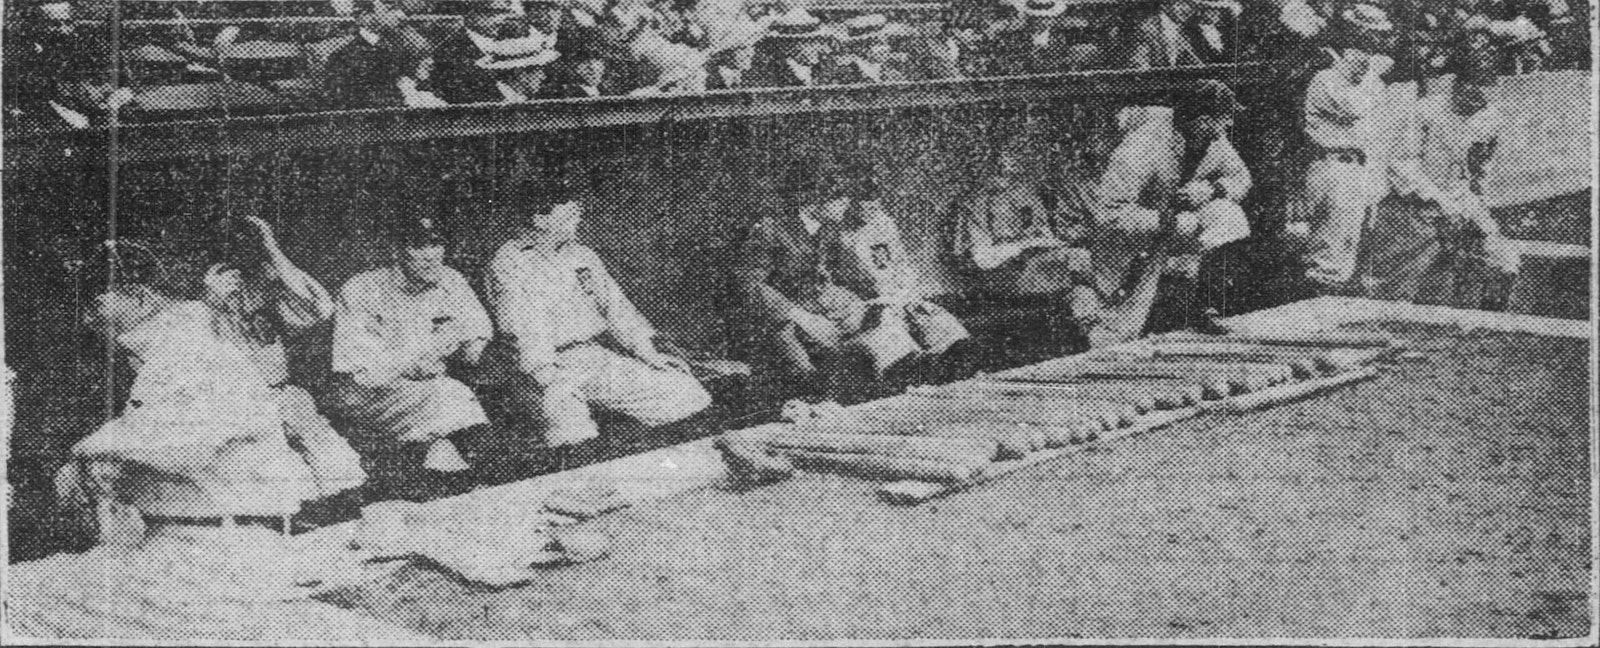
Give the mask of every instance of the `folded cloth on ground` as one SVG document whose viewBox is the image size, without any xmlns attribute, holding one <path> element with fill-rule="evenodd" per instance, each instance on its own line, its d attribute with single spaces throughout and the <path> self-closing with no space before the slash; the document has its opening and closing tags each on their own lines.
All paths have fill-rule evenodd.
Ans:
<svg viewBox="0 0 1600 648">
<path fill-rule="evenodd" d="M 496 587 L 504 587 L 527 582 L 535 576 L 532 568 L 590 561 L 605 556 L 609 549 L 609 540 L 602 535 L 575 530 L 553 531 L 553 519 L 543 513 L 485 506 L 441 508 L 410 502 L 383 502 L 365 507 L 354 542 L 369 559 L 425 558 L 469 581 Z"/>
</svg>

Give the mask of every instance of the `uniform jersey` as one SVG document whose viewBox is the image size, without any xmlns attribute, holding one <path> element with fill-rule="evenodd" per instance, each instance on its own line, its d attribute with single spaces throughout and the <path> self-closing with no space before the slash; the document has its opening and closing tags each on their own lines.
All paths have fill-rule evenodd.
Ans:
<svg viewBox="0 0 1600 648">
<path fill-rule="evenodd" d="M 553 253 L 547 253 L 520 240 L 513 240 L 501 247 L 490 264 L 486 291 L 500 330 L 513 340 L 525 366 L 553 363 L 558 349 L 593 340 L 606 332 L 626 349 L 647 348 L 655 331 L 624 295 L 594 250 L 577 243 L 568 243 Z"/>
</svg>

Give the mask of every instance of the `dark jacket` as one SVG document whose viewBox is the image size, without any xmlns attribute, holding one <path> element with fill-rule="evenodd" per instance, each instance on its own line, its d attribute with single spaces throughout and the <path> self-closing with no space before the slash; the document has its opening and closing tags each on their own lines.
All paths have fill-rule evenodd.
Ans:
<svg viewBox="0 0 1600 648">
<path fill-rule="evenodd" d="M 438 97 L 451 104 L 499 102 L 502 96 L 496 85 L 496 79 L 493 73 L 478 67 L 477 61 L 483 54 L 463 28 L 452 32 L 440 42 L 434 52 L 434 65 L 429 87 Z"/>
<path fill-rule="evenodd" d="M 331 54 L 323 69 L 321 84 L 325 96 L 336 108 L 347 109 L 401 106 L 405 100 L 395 83 L 402 77 L 413 75 L 419 62 L 428 56 L 431 48 L 424 37 L 408 26 L 392 32 L 383 33 L 378 43 L 372 44 L 357 34 L 343 46 Z"/>
<path fill-rule="evenodd" d="M 1190 40 L 1183 25 L 1179 26 L 1175 38 L 1169 39 L 1162 25 L 1162 14 L 1155 13 L 1139 21 L 1132 29 L 1125 47 L 1128 53 L 1126 67 L 1134 69 L 1160 68 L 1201 64 L 1203 59 Z"/>
<path fill-rule="evenodd" d="M 111 80 L 106 64 L 110 59 L 107 41 L 83 30 L 65 33 L 41 29 L 31 29 L 6 34 L 4 45 L 4 107 L 10 114 L 7 119 L 44 125 L 63 123 L 48 103 L 52 101 L 92 119 L 103 111 L 90 101 L 85 90 L 88 85 L 111 86 Z"/>
</svg>

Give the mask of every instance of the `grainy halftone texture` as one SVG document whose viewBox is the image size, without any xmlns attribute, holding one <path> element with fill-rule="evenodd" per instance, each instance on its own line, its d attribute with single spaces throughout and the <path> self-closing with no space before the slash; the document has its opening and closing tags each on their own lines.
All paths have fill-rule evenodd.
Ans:
<svg viewBox="0 0 1600 648">
<path fill-rule="evenodd" d="M 1378 379 L 1290 405 L 1236 417 L 1210 416 L 1065 457 L 949 499 L 909 509 L 875 502 L 868 482 L 816 475 L 743 494 L 708 491 L 631 509 L 595 523 L 618 540 L 612 559 L 549 573 L 523 589 L 478 591 L 424 567 L 406 568 L 385 581 L 325 598 L 428 634 L 455 639 L 672 640 L 865 640 L 1036 637 L 1468 637 L 1579 637 L 1588 630 L 1589 479 L 1588 343 L 1524 335 L 1451 333 L 1408 326 L 1405 333 L 1427 360 L 1396 366 Z"/>
</svg>

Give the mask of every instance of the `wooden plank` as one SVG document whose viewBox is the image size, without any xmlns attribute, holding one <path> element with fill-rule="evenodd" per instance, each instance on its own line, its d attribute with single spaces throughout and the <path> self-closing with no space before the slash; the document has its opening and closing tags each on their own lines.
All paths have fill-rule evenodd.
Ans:
<svg viewBox="0 0 1600 648">
<path fill-rule="evenodd" d="M 431 140 L 448 140 L 515 133 L 554 132 L 608 128 L 628 125 L 846 112 L 882 112 L 904 108 L 949 107 L 992 102 L 1084 101 L 1095 98 L 1114 98 L 1121 103 L 1149 100 L 1201 78 L 1228 78 L 1237 92 L 1266 80 L 1264 64 L 1248 63 L 1147 70 L 1111 70 L 975 79 L 955 79 L 863 85 L 760 89 L 646 96 L 610 96 L 513 104 L 487 103 L 424 109 L 402 108 L 369 109 L 119 126 L 118 151 L 121 162 L 280 153 L 284 151 Z M 7 160 L 22 168 L 76 164 L 78 159 L 106 159 L 107 128 L 64 129 L 6 133 Z M 76 152 L 70 157 L 62 155 L 65 148 Z"/>
</svg>

